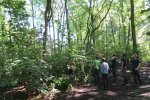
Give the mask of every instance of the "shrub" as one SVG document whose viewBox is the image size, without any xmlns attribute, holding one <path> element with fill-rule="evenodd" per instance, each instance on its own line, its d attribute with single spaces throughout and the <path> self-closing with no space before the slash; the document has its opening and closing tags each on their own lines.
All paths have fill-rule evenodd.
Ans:
<svg viewBox="0 0 150 100">
<path fill-rule="evenodd" d="M 56 78 L 54 81 L 55 85 L 55 88 L 61 91 L 65 91 L 68 87 L 70 83 L 69 78 L 65 76 L 61 76 L 63 77 Z"/>
</svg>

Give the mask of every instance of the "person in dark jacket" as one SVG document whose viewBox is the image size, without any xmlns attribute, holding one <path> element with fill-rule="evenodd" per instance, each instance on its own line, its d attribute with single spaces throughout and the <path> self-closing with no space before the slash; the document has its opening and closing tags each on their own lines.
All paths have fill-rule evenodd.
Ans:
<svg viewBox="0 0 150 100">
<path fill-rule="evenodd" d="M 113 80 L 115 84 L 116 80 L 116 57 L 114 53 L 111 60 L 111 69 L 113 76 L 114 80 Z"/>
<path fill-rule="evenodd" d="M 134 78 L 134 83 L 137 84 L 137 79 L 141 85 L 142 83 L 139 72 L 140 65 L 140 61 L 138 55 L 136 54 L 134 54 L 131 59 L 132 70 L 133 80 Z"/>
<path fill-rule="evenodd" d="M 128 83 L 127 76 L 127 72 L 128 60 L 125 53 L 124 55 L 123 53 L 121 61 L 121 68 L 123 80 L 124 80 L 123 85 L 126 85 Z"/>
</svg>

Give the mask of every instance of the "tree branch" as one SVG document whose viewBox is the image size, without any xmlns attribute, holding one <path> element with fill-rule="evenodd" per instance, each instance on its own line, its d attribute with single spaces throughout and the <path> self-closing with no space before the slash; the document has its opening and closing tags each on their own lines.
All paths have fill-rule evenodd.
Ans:
<svg viewBox="0 0 150 100">
<path fill-rule="evenodd" d="M 107 16 L 110 10 L 113 0 L 110 2 L 110 3 L 109 7 L 105 15 L 100 21 L 98 25 L 95 29 L 92 30 L 92 33 L 96 31 L 100 26 L 101 24 Z"/>
</svg>

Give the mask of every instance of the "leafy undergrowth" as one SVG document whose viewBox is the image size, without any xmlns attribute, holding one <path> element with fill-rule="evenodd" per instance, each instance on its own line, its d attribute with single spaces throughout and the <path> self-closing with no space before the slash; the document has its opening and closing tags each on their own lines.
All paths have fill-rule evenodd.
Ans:
<svg viewBox="0 0 150 100">
<path fill-rule="evenodd" d="M 91 84 L 79 84 L 71 88 L 67 89 L 67 91 L 65 91 L 61 92 L 56 89 L 53 88 L 51 92 L 50 90 L 47 94 L 47 95 L 33 91 L 29 93 L 25 86 L 20 86 L 13 88 L 9 87 L 1 89 L 0 90 L 0 100 L 150 100 L 150 64 L 144 64 L 142 68 L 141 69 L 141 73 L 140 73 L 144 84 L 135 86 L 133 81 L 131 77 L 130 76 L 129 84 L 125 86 L 123 85 L 121 85 L 123 80 L 122 79 L 121 74 L 119 69 L 117 72 L 117 80 L 116 84 L 112 84 L 112 77 L 110 73 L 109 82 L 110 82 L 109 89 L 107 90 L 102 90 L 102 84 L 101 84 L 98 86 Z"/>
</svg>

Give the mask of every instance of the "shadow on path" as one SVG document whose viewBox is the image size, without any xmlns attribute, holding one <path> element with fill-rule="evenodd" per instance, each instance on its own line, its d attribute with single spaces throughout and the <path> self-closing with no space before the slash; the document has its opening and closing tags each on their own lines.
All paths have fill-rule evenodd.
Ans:
<svg viewBox="0 0 150 100">
<path fill-rule="evenodd" d="M 89 85 L 89 84 L 84 85 L 73 88 L 72 91 L 68 92 L 60 93 L 62 94 L 58 94 L 52 99 L 54 100 L 150 100 L 150 66 L 148 65 L 146 65 L 140 69 L 142 70 L 140 71 L 143 82 L 143 84 L 141 85 L 136 85 L 135 87 L 132 77 L 130 77 L 129 84 L 127 85 L 121 85 L 122 83 L 122 79 L 120 74 L 120 70 L 119 72 L 118 70 L 117 77 L 118 75 L 116 84 L 112 84 L 111 79 L 112 79 L 111 74 L 109 78 L 110 80 L 110 86 L 108 90 L 102 90 L 102 86 Z M 45 99 L 48 100 L 52 100 L 48 98 L 47 98 Z"/>
</svg>

